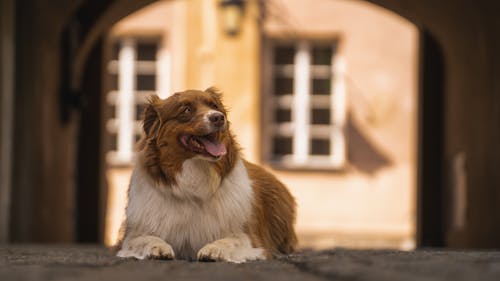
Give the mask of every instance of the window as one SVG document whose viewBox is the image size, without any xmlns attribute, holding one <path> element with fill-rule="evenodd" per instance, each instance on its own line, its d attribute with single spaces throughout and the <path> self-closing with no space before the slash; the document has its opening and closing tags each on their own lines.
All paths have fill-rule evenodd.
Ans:
<svg viewBox="0 0 500 281">
<path fill-rule="evenodd" d="M 315 42 L 302 40 L 295 42 L 272 42 L 267 49 L 267 64 L 271 72 L 263 78 L 267 85 L 267 99 L 271 102 L 267 106 L 267 121 L 264 128 L 267 147 L 266 158 L 272 165 L 283 168 L 337 169 L 342 167 L 345 163 L 346 144 L 344 131 L 346 110 L 346 99 L 344 81 L 344 62 L 335 54 L 336 48 L 336 42 Z"/>
<path fill-rule="evenodd" d="M 128 37 L 119 39 L 112 43 L 111 59 L 108 63 L 107 68 L 110 89 L 106 97 L 110 110 L 109 118 L 106 125 L 106 130 L 109 136 L 109 150 L 106 156 L 107 163 L 113 165 L 132 164 L 134 146 L 135 142 L 140 139 L 142 130 L 141 125 L 142 114 L 148 97 L 155 94 L 163 98 L 168 94 L 168 74 L 169 68 L 168 53 L 161 49 L 160 40 L 152 38 L 136 38 Z"/>
</svg>

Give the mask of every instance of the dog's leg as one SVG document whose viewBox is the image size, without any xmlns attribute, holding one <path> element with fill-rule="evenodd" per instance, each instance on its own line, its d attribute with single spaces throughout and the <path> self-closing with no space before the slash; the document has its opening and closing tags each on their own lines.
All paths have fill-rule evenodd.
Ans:
<svg viewBox="0 0 500 281">
<path fill-rule="evenodd" d="M 151 258 L 154 259 L 164 259 L 168 260 L 176 258 L 174 252 L 170 245 L 160 238 L 155 236 L 138 236 L 133 238 L 128 238 L 124 241 L 120 251 L 117 254 L 118 257 L 133 257 L 139 259 Z"/>
<path fill-rule="evenodd" d="M 264 260 L 265 258 L 264 250 L 260 248 L 254 248 L 247 234 L 239 233 L 227 237 L 213 242 L 206 245 L 198 251 L 197 258 L 201 261 L 224 261 L 238 263 L 254 260 Z"/>
</svg>

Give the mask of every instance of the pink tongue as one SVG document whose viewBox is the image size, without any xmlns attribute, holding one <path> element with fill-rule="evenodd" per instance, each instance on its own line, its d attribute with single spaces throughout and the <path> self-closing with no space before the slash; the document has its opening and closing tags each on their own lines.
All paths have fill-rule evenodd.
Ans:
<svg viewBox="0 0 500 281">
<path fill-rule="evenodd" d="M 204 138 L 200 138 L 200 140 L 203 144 L 205 147 L 206 151 L 210 154 L 215 157 L 218 157 L 226 154 L 227 152 L 225 145 L 222 143 L 217 142 L 217 143 L 209 141 L 208 139 Z"/>
</svg>

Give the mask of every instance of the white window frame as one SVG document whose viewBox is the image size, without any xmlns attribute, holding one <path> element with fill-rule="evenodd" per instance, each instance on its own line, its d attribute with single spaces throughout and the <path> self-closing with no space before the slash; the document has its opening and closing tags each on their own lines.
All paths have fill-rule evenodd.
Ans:
<svg viewBox="0 0 500 281">
<path fill-rule="evenodd" d="M 345 82 L 346 65 L 340 54 L 336 50 L 339 42 L 332 40 L 327 43 L 318 41 L 318 45 L 331 44 L 333 50 L 332 61 L 330 65 L 312 65 L 312 49 L 317 41 L 311 40 L 280 41 L 271 39 L 266 41 L 264 48 L 264 62 L 263 75 L 265 96 L 263 101 L 271 101 L 262 103 L 264 112 L 263 129 L 263 151 L 264 157 L 273 167 L 281 169 L 342 169 L 346 163 L 346 111 L 347 102 Z M 274 65 L 274 49 L 281 45 L 289 45 L 295 44 L 294 65 Z M 293 137 L 292 154 L 281 156 L 273 155 L 273 138 L 278 136 Z M 273 82 L 275 77 L 284 77 L 293 78 L 294 88 L 292 95 L 277 96 L 273 93 L 274 89 Z M 312 96 L 312 78 L 320 78 L 325 76 L 331 79 L 330 96 Z M 310 155 L 310 141 L 314 138 L 330 139 L 330 155 Z M 311 124 L 311 108 L 330 108 L 330 124 L 326 125 Z M 292 121 L 287 123 L 275 123 L 273 119 L 275 111 L 280 108 L 291 109 L 292 115 Z"/>
<path fill-rule="evenodd" d="M 108 104 L 115 106 L 116 118 L 107 120 L 106 129 L 108 133 L 117 134 L 116 150 L 108 151 L 106 155 L 106 160 L 109 165 L 130 165 L 133 163 L 134 155 L 135 136 L 142 133 L 141 121 L 136 119 L 136 108 L 138 104 L 145 103 L 148 97 L 153 95 L 157 95 L 161 98 L 166 98 L 170 92 L 170 54 L 161 39 L 156 39 L 128 36 L 116 40 L 119 44 L 120 48 L 117 60 L 110 60 L 107 66 L 108 74 L 118 74 L 118 90 L 108 91 L 106 99 Z M 136 59 L 137 49 L 137 44 L 142 41 L 153 41 L 158 42 L 158 47 L 155 61 L 139 61 Z M 139 74 L 155 74 L 156 78 L 155 90 L 150 91 L 140 90 L 136 90 L 136 76 Z"/>
</svg>

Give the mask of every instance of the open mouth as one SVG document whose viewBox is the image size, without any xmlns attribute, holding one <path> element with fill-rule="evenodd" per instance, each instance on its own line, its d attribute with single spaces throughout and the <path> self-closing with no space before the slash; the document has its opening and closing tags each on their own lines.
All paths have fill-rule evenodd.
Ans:
<svg viewBox="0 0 500 281">
<path fill-rule="evenodd" d="M 216 158 L 223 156 L 227 153 L 226 147 L 219 139 L 219 131 L 205 135 L 201 136 L 191 135 L 182 135 L 180 139 L 184 147 L 189 150 L 195 153 L 204 155 Z"/>
</svg>

